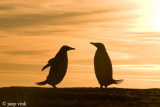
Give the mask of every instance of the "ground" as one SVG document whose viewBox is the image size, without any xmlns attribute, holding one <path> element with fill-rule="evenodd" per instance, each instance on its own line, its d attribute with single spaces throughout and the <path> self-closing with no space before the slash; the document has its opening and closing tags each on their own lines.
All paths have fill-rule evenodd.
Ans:
<svg viewBox="0 0 160 107">
<path fill-rule="evenodd" d="M 72 106 L 79 107 L 125 107 L 129 106 L 130 107 L 136 107 L 134 106 L 141 107 L 145 106 L 150 107 L 156 107 L 160 106 L 160 89 L 132 89 L 112 88 L 103 89 L 97 88 L 55 88 L 57 89 L 52 88 L 48 88 L 30 87 L 6 87 L 4 88 L 0 88 L 0 107 L 26 107 L 74 107 Z"/>
</svg>

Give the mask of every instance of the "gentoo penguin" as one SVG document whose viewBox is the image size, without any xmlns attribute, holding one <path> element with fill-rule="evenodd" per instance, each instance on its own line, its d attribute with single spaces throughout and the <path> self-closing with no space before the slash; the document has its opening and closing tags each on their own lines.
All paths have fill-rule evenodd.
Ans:
<svg viewBox="0 0 160 107">
<path fill-rule="evenodd" d="M 38 85 L 42 85 L 49 84 L 53 86 L 55 89 L 56 87 L 56 85 L 60 83 L 63 79 L 66 73 L 68 65 L 68 60 L 67 51 L 76 49 L 65 45 L 63 46 L 62 46 L 58 53 L 57 53 L 55 57 L 49 60 L 47 65 L 45 65 L 42 69 L 42 71 L 48 67 L 50 67 L 49 75 L 48 75 L 46 80 L 45 81 L 36 83 Z"/>
<path fill-rule="evenodd" d="M 106 50 L 104 45 L 101 43 L 95 43 L 91 42 L 91 44 L 95 46 L 97 48 L 94 58 L 94 66 L 96 77 L 100 85 L 100 88 L 103 88 L 104 85 L 107 89 L 107 85 L 108 86 L 112 84 L 117 84 L 121 82 L 123 80 L 114 80 L 112 74 L 112 64 L 108 54 Z"/>
</svg>

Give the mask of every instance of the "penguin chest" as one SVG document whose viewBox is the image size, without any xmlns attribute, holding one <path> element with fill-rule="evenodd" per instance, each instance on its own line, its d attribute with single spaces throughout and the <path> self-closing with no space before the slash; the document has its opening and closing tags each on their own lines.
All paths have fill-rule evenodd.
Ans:
<svg viewBox="0 0 160 107">
<path fill-rule="evenodd" d="M 67 70 L 68 64 L 68 60 L 67 55 L 64 55 L 63 58 L 60 59 L 59 64 L 59 74 L 64 75 L 65 75 L 65 74 Z"/>
<path fill-rule="evenodd" d="M 50 83 L 55 85 L 61 82 L 63 79 L 66 73 L 68 65 L 68 61 L 67 54 L 56 60 L 56 63 L 53 64 L 55 65 L 51 66 L 50 70 L 50 74 L 49 74 L 47 79 L 51 82 Z"/>
<path fill-rule="evenodd" d="M 96 53 L 94 59 L 94 64 L 95 72 L 97 79 L 99 83 L 99 84 L 103 85 L 107 85 L 112 78 L 112 67 L 111 62 L 107 54 L 104 53 L 99 51 L 96 51 Z"/>
<path fill-rule="evenodd" d="M 62 79 L 63 79 L 63 78 L 65 75 L 67 70 L 68 64 L 68 60 L 67 55 L 64 55 L 64 56 L 60 58 L 58 62 L 57 71 L 55 72 L 55 76 L 57 76 L 57 78 Z"/>
</svg>

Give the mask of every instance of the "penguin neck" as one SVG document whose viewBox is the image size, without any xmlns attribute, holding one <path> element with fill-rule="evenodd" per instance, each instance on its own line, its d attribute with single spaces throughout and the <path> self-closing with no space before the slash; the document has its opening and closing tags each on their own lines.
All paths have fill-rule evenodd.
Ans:
<svg viewBox="0 0 160 107">
<path fill-rule="evenodd" d="M 103 53 L 107 53 L 108 54 L 105 48 L 103 49 L 96 48 L 98 49 L 96 50 Z"/>
<path fill-rule="evenodd" d="M 109 58 L 109 56 L 105 48 L 103 49 L 97 49 L 97 52 L 99 52 L 103 54 L 103 55 L 107 55 Z"/>
<path fill-rule="evenodd" d="M 56 57 L 62 56 L 67 54 L 67 51 L 60 49 L 58 53 L 57 52 Z"/>
</svg>

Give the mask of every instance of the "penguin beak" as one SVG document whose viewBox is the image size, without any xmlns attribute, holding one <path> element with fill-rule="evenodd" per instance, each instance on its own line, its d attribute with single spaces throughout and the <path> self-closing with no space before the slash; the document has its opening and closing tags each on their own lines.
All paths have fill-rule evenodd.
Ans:
<svg viewBox="0 0 160 107">
<path fill-rule="evenodd" d="M 75 50 L 75 48 L 70 47 L 69 51 L 70 50 Z"/>
<path fill-rule="evenodd" d="M 96 43 L 90 42 L 90 44 L 94 45 L 95 47 L 96 45 Z"/>
</svg>

